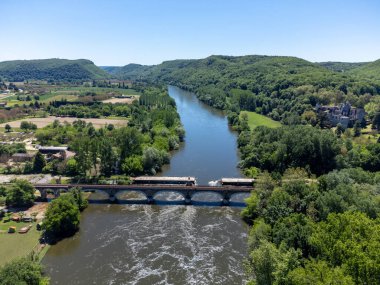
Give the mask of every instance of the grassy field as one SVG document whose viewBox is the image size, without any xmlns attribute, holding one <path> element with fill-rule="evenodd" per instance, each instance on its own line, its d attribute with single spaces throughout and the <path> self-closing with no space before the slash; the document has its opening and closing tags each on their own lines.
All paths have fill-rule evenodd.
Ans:
<svg viewBox="0 0 380 285">
<path fill-rule="evenodd" d="M 48 103 L 55 100 L 57 101 L 65 99 L 68 101 L 75 101 L 78 97 L 74 95 L 63 94 L 49 93 L 50 94 L 45 94 L 40 96 L 40 101 L 46 103 Z"/>
<path fill-rule="evenodd" d="M 20 234 L 17 232 L 12 234 L 4 233 L 0 233 L 0 267 L 6 263 L 16 258 L 22 257 L 28 255 L 39 242 L 40 232 L 36 230 L 36 223 L 32 223 L 34 224 L 27 234 Z M 22 227 L 31 224 L 29 223 L 16 223 L 17 230 Z M 6 226 L 6 230 L 12 222 L 9 222 Z"/>
<path fill-rule="evenodd" d="M 242 111 L 241 114 L 246 113 L 248 116 L 248 122 L 251 129 L 252 131 L 255 127 L 260 126 L 266 126 L 270 128 L 276 128 L 281 126 L 281 123 L 277 121 L 275 121 L 270 118 L 260 114 L 253 112 L 246 111 Z"/>
</svg>

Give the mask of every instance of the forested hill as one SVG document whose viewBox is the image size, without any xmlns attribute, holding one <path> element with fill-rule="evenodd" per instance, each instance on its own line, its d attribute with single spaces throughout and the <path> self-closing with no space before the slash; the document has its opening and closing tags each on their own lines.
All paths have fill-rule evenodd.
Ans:
<svg viewBox="0 0 380 285">
<path fill-rule="evenodd" d="M 58 59 L 43 59 L 39 60 L 20 60 L 0 62 L 0 78 L 10 81 L 40 80 L 57 81 L 74 81 L 94 79 L 109 78 L 109 74 L 95 65 L 92 61 L 83 59 L 76 60 Z"/>
<path fill-rule="evenodd" d="M 321 62 L 317 64 L 326 68 L 333 71 L 340 72 L 344 72 L 351 76 L 356 76 L 360 77 L 364 79 L 371 80 L 379 82 L 380 80 L 380 60 L 377 60 L 373 62 L 358 62 L 354 63 L 346 62 Z"/>
<path fill-rule="evenodd" d="M 324 67 L 333 71 L 340 72 L 346 72 L 359 67 L 367 64 L 367 62 L 357 62 L 353 63 L 349 62 L 334 62 L 328 61 L 330 62 L 322 62 L 316 63 Z"/>
<path fill-rule="evenodd" d="M 179 60 L 167 61 L 155 66 L 142 66 L 130 65 L 114 70 L 113 75 L 125 79 L 172 84 L 196 93 L 200 99 L 217 108 L 233 110 L 239 109 L 253 111 L 269 116 L 276 120 L 280 120 L 286 123 L 294 123 L 294 117 L 298 120 L 305 111 L 310 110 L 318 102 L 324 104 L 337 103 L 347 100 L 357 106 L 364 106 L 370 98 L 361 96 L 367 94 L 371 96 L 380 93 L 380 84 L 359 76 L 351 74 L 336 72 L 318 64 L 294 57 L 252 55 L 235 57 L 229 56 L 211 56 L 204 59 L 194 60 Z"/>
<path fill-rule="evenodd" d="M 100 68 L 104 70 L 113 76 L 121 78 L 132 78 L 136 79 L 141 73 L 151 68 L 149 67 L 151 66 L 146 66 L 138 64 L 132 64 L 134 63 L 123 66 L 100 66 Z"/>
<path fill-rule="evenodd" d="M 361 65 L 358 67 L 350 71 L 350 74 L 359 76 L 363 78 L 366 78 L 370 80 L 374 80 L 378 82 L 380 82 L 380 59 L 373 62 L 371 62 Z"/>
</svg>

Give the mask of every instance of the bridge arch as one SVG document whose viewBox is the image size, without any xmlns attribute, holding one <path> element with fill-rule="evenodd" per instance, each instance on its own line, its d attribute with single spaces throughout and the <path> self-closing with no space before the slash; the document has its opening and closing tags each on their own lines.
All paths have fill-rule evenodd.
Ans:
<svg viewBox="0 0 380 285">
<path fill-rule="evenodd" d="M 179 191 L 173 190 L 161 190 L 154 193 L 153 198 L 154 200 L 159 201 L 183 201 L 187 198 L 185 193 Z M 173 196 L 173 194 L 180 198 L 179 200 L 178 198 L 172 199 L 174 197 L 169 197 L 171 196 Z M 165 199 L 164 195 L 168 196 L 168 197 L 165 197 L 170 199 Z M 171 195 L 169 196 L 167 195 Z"/>
<path fill-rule="evenodd" d="M 38 201 L 45 201 L 47 200 L 47 196 L 48 192 L 47 189 L 35 189 L 34 196 L 37 202 Z"/>
<path fill-rule="evenodd" d="M 135 203 L 140 203 L 145 202 L 148 200 L 148 196 L 147 195 L 144 191 L 136 190 L 120 190 L 116 192 L 114 196 L 117 201 L 126 203 L 130 202 Z"/>
<path fill-rule="evenodd" d="M 223 193 L 219 193 L 214 191 L 197 191 L 193 193 L 191 197 L 192 202 L 210 202 L 215 203 L 222 202 L 224 198 Z"/>
<path fill-rule="evenodd" d="M 233 193 L 230 195 L 229 204 L 232 206 L 245 206 L 246 204 L 245 199 L 246 199 L 250 196 L 250 192 L 236 192 L 238 193 Z"/>
<path fill-rule="evenodd" d="M 107 202 L 110 200 L 110 196 L 108 192 L 103 190 L 95 189 L 86 189 L 81 191 L 86 192 L 91 192 L 91 193 L 88 198 L 88 201 L 94 203 L 98 203 Z"/>
</svg>

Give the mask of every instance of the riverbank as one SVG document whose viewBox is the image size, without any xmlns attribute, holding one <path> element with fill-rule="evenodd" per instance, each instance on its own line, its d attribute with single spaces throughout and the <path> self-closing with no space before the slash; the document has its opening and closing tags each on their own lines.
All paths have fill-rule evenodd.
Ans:
<svg viewBox="0 0 380 285">
<path fill-rule="evenodd" d="M 32 217 L 35 215 L 36 220 L 32 222 L 21 222 L 12 221 L 11 216 L 20 216 L 21 211 L 13 210 L 0 220 L 0 256 L 2 257 L 0 260 L 0 267 L 6 263 L 18 258 L 26 256 L 30 254 L 37 254 L 40 260 L 42 259 L 48 248 L 48 246 L 44 244 L 40 244 L 41 231 L 38 231 L 36 227 L 38 223 L 43 219 L 48 203 L 39 203 L 26 210 L 22 211 L 22 215 Z M 31 227 L 26 233 L 19 233 L 19 230 L 26 227 Z M 15 233 L 8 233 L 9 227 L 15 227 Z"/>
<path fill-rule="evenodd" d="M 50 248 L 42 261 L 53 284 L 125 284 L 127 279 L 129 284 L 243 284 L 245 275 L 242 264 L 248 253 L 246 241 L 249 227 L 242 221 L 240 214 L 242 208 L 226 207 L 170 205 L 131 205 L 91 204 L 82 214 L 80 230 L 75 236 L 61 241 Z M 222 177 L 241 177 L 240 170 L 236 167 L 240 157 L 237 148 L 237 133 L 232 131 L 223 112 L 214 109 L 202 103 L 192 94 L 175 87 L 169 87 L 169 95 L 174 99 L 186 133 L 185 142 L 172 156 L 170 165 L 164 167 L 161 176 L 196 176 L 199 184 L 204 184 Z M 220 201 L 218 194 L 203 193 L 199 200 L 211 202 Z M 161 199 L 169 200 L 177 199 L 173 193 L 162 193 Z M 240 197 L 241 201 L 246 197 Z"/>
</svg>

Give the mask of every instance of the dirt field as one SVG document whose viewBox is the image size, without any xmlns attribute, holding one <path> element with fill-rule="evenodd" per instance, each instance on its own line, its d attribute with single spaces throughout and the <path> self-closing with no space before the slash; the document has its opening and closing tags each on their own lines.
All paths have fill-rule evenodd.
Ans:
<svg viewBox="0 0 380 285">
<path fill-rule="evenodd" d="M 0 127 L 5 127 L 6 124 L 8 124 L 13 128 L 19 128 L 22 121 L 27 121 L 36 124 L 38 128 L 42 128 L 52 123 L 57 119 L 58 120 L 62 123 L 66 121 L 66 122 L 71 123 L 77 120 L 78 120 L 78 118 L 68 117 L 62 117 L 48 116 L 50 117 L 42 118 L 31 118 L 18 120 L 2 124 L 0 124 Z M 103 119 L 89 118 L 91 119 L 83 118 L 79 118 L 82 120 L 86 121 L 87 123 L 91 122 L 95 128 L 99 128 L 103 127 L 107 124 L 112 124 L 115 126 L 124 126 L 128 124 L 128 121 L 123 119 Z"/>
<path fill-rule="evenodd" d="M 114 104 L 119 103 L 131 104 L 134 101 L 138 99 L 138 96 L 134 96 L 131 98 L 114 98 L 108 99 L 103 101 L 103 103 L 110 103 Z"/>
<path fill-rule="evenodd" d="M 45 203 L 39 203 L 34 205 L 26 211 L 25 212 L 26 216 L 33 216 L 34 213 L 37 213 L 36 219 L 39 221 L 43 219 L 45 215 L 45 213 L 49 204 L 48 202 L 43 202 Z"/>
</svg>

